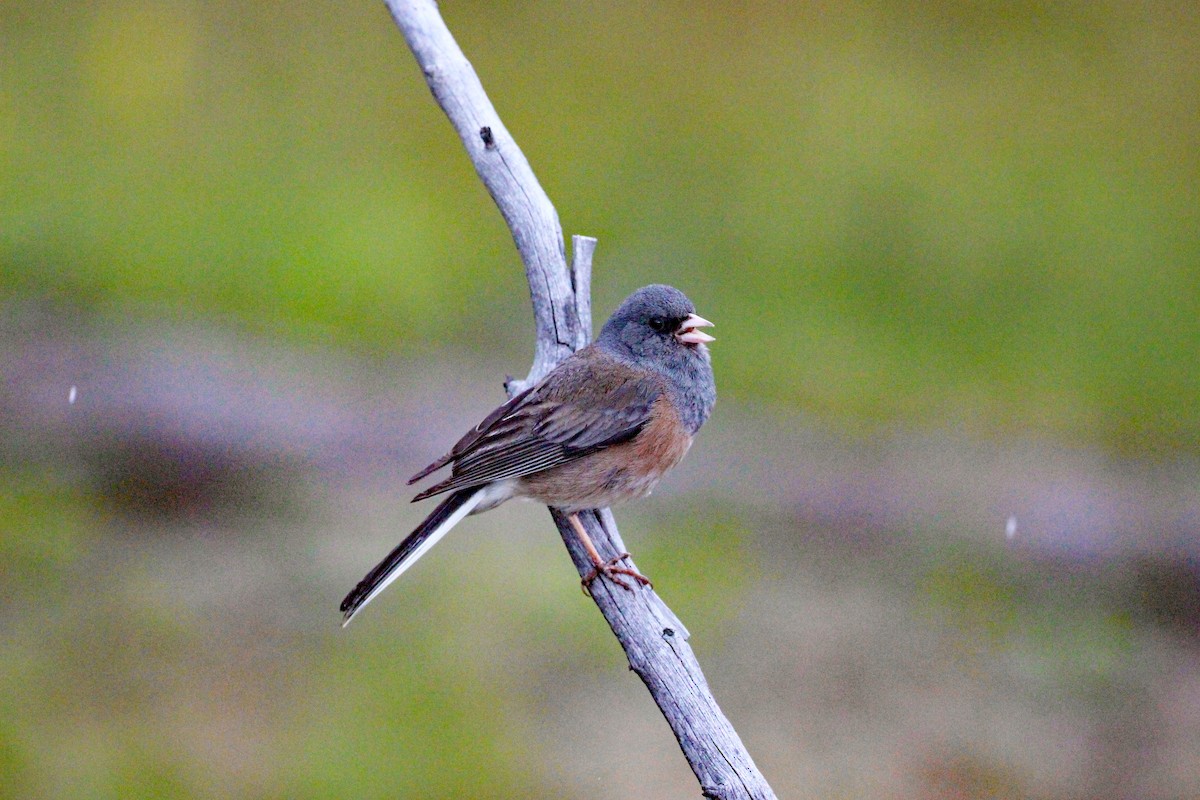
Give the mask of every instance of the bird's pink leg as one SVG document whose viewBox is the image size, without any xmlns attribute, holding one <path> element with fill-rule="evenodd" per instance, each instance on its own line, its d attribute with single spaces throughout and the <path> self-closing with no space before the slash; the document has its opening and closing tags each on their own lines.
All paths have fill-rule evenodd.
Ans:
<svg viewBox="0 0 1200 800">
<path fill-rule="evenodd" d="M 631 568 L 618 566 L 619 562 L 629 557 L 629 553 L 624 553 L 607 561 L 603 560 L 576 513 L 571 513 L 568 518 L 579 537 L 594 567 L 581 581 L 584 591 L 590 595 L 590 586 L 601 574 L 606 575 L 615 583 L 627 590 L 632 590 L 632 586 L 617 576 L 624 575 L 629 577 L 642 585 L 651 585 L 651 581 L 643 575 Z"/>
</svg>

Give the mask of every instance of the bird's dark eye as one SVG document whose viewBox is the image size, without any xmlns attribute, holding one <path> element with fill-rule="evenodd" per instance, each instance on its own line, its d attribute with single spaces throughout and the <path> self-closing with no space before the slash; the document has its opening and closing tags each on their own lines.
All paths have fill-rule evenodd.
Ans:
<svg viewBox="0 0 1200 800">
<path fill-rule="evenodd" d="M 649 324 L 652 329 L 658 332 L 664 332 L 668 329 L 669 325 L 668 321 L 660 317 L 654 317 L 649 320 Z"/>
</svg>

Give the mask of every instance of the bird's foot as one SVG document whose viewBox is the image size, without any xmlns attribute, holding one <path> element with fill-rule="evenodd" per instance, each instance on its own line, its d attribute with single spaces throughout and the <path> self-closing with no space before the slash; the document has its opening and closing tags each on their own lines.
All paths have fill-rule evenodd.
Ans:
<svg viewBox="0 0 1200 800">
<path fill-rule="evenodd" d="M 634 587 L 620 576 L 627 576 L 639 585 L 652 586 L 651 580 L 634 569 L 618 565 L 623 560 L 631 555 L 627 552 L 598 564 L 582 578 L 581 583 L 582 590 L 590 597 L 592 583 L 603 574 L 618 585 L 627 590 L 632 591 Z"/>
</svg>

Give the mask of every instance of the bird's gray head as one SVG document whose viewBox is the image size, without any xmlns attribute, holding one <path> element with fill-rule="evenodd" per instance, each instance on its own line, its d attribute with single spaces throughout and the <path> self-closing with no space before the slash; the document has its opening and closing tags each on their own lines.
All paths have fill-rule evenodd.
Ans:
<svg viewBox="0 0 1200 800">
<path fill-rule="evenodd" d="M 704 351 L 704 343 L 714 341 L 712 337 L 697 329 L 713 324 L 695 314 L 695 308 L 691 301 L 679 290 L 667 285 L 657 284 L 641 288 L 625 299 L 602 328 L 598 342 L 607 348 L 640 360 L 650 359 L 690 351 L 698 354 Z"/>
<path fill-rule="evenodd" d="M 715 402 L 715 388 L 706 344 L 715 339 L 698 329 L 714 324 L 695 314 L 695 306 L 682 292 L 668 285 L 656 284 L 641 288 L 626 298 L 604 325 L 597 340 L 597 346 L 618 357 L 655 370 L 668 379 L 687 426 L 694 432 L 707 418 Z"/>
</svg>

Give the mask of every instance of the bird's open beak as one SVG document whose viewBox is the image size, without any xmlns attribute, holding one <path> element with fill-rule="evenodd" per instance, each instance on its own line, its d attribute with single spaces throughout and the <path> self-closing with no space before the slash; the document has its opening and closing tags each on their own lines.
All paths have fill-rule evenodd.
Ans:
<svg viewBox="0 0 1200 800">
<path fill-rule="evenodd" d="M 693 313 L 692 312 L 683 322 L 675 333 L 676 339 L 682 343 L 692 345 L 703 344 L 715 341 L 715 337 L 698 330 L 701 327 L 711 327 L 715 324 Z"/>
</svg>

